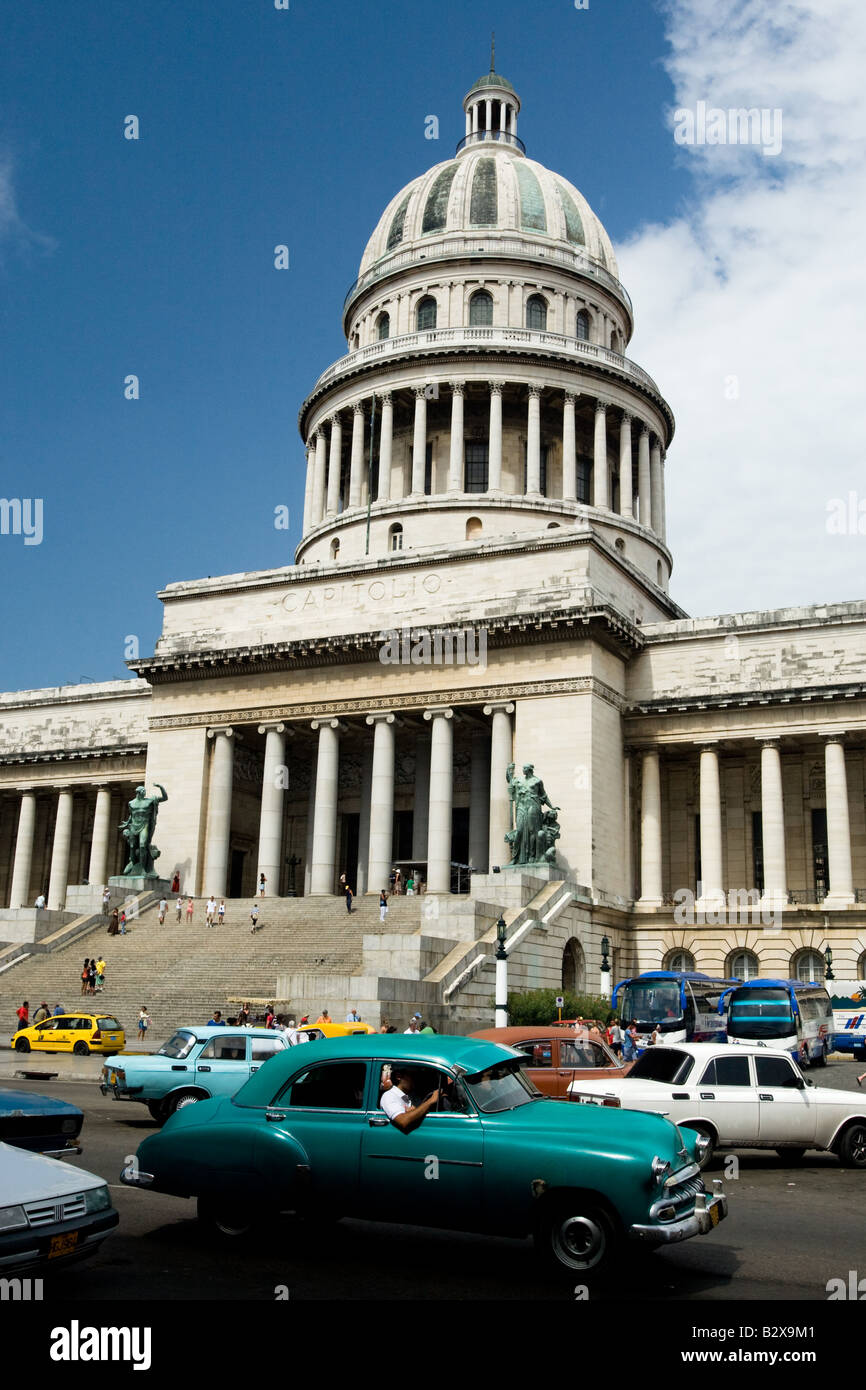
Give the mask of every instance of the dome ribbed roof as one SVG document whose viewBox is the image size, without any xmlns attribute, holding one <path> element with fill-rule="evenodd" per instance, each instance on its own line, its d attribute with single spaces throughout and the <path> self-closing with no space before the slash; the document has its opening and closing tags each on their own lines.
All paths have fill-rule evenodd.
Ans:
<svg viewBox="0 0 866 1390">
<path fill-rule="evenodd" d="M 360 276 L 393 254 L 416 250 L 420 261 L 432 235 L 440 239 L 451 233 L 514 233 L 534 240 L 556 242 L 574 250 L 580 248 L 617 277 L 617 262 L 606 231 L 579 190 L 567 180 L 535 161 L 483 142 L 434 167 L 403 188 L 388 204 L 365 248 L 360 267 Z"/>
<path fill-rule="evenodd" d="M 473 86 L 467 96 L 480 88 L 495 87 L 501 88 L 511 92 L 515 92 L 513 85 L 492 70 L 480 78 Z"/>
</svg>

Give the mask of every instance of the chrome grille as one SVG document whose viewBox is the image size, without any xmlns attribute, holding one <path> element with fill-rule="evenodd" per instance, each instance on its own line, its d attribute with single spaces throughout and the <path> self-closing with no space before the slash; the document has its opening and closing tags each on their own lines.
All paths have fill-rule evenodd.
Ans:
<svg viewBox="0 0 866 1390">
<path fill-rule="evenodd" d="M 665 1196 L 666 1203 L 671 1203 L 678 1207 L 686 1205 L 692 1205 L 696 1196 L 705 1192 L 704 1182 L 700 1176 L 696 1176 L 669 1189 Z"/>
<path fill-rule="evenodd" d="M 51 1201 L 33 1202 L 25 1205 L 24 1210 L 31 1227 L 37 1227 L 71 1220 L 86 1214 L 86 1197 L 82 1193 Z"/>
</svg>

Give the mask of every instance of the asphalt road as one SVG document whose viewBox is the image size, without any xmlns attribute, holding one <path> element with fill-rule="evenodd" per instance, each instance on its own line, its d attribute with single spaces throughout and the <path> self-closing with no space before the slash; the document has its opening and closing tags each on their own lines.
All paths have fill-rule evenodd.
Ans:
<svg viewBox="0 0 866 1390">
<path fill-rule="evenodd" d="M 118 1183 L 120 1168 L 154 1126 L 144 1109 L 102 1097 L 96 1085 L 70 1081 L 24 1082 L 6 1077 L 0 1088 L 18 1087 L 67 1099 L 84 1110 L 83 1155 L 68 1161 L 106 1177 L 122 1222 L 93 1259 L 62 1271 L 45 1271 L 45 1297 L 51 1301 L 180 1300 L 371 1300 L 574 1300 L 571 1286 L 539 1275 L 530 1243 L 346 1220 L 322 1230 L 287 1217 L 279 1219 L 263 1244 L 248 1250 L 216 1250 L 197 1227 L 193 1202 L 127 1188 Z M 832 1155 L 811 1154 L 800 1164 L 786 1163 L 774 1154 L 753 1151 L 736 1154 L 737 1163 L 718 1157 L 706 1177 L 722 1179 L 729 1198 L 729 1217 L 714 1233 L 652 1255 L 626 1253 L 621 1276 L 611 1290 L 592 1289 L 592 1298 L 667 1300 L 826 1300 L 826 1282 L 859 1269 L 866 1276 L 863 1230 L 866 1225 L 866 1171 L 843 1169 Z M 812 1075 L 817 1084 L 856 1089 L 857 1063 L 839 1061 Z"/>
</svg>

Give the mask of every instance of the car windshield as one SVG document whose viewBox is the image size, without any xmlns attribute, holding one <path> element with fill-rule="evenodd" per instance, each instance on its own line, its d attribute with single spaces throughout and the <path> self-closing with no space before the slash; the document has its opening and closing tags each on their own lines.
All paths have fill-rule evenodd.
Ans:
<svg viewBox="0 0 866 1390">
<path fill-rule="evenodd" d="M 673 1047 L 650 1047 L 638 1058 L 626 1080 L 649 1080 L 678 1085 L 684 1083 L 692 1070 L 695 1060 L 688 1054 Z"/>
<path fill-rule="evenodd" d="M 499 1063 L 473 1076 L 466 1076 L 465 1082 L 476 1105 L 481 1112 L 491 1114 L 515 1108 L 540 1098 L 541 1094 L 521 1071 L 521 1064 L 517 1059 L 503 1063 Z"/>
<path fill-rule="evenodd" d="M 621 1017 L 626 1020 L 635 1020 L 639 1031 L 647 1031 L 660 1024 L 663 1030 L 681 1025 L 682 1011 L 678 981 L 645 981 L 635 980 L 622 989 L 618 1007 Z"/>
<path fill-rule="evenodd" d="M 182 1059 L 188 1055 L 196 1040 L 195 1034 L 181 1030 L 177 1032 L 159 1048 L 156 1055 L 160 1055 L 176 1059 Z"/>
<path fill-rule="evenodd" d="M 762 987 L 758 989 L 736 990 L 730 998 L 727 1031 L 730 1037 L 749 1039 L 771 1040 L 789 1036 L 797 1032 L 788 991 L 781 987 Z"/>
</svg>

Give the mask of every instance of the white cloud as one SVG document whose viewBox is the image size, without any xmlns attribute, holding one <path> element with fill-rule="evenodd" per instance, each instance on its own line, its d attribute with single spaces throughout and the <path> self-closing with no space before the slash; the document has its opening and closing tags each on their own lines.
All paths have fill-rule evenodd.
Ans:
<svg viewBox="0 0 866 1390">
<path fill-rule="evenodd" d="M 13 159 L 5 152 L 0 151 L 0 256 L 6 248 L 11 246 L 19 250 L 38 248 L 44 251 L 52 251 L 56 244 L 53 239 L 32 230 L 22 218 L 19 212 L 15 186 Z"/>
<path fill-rule="evenodd" d="M 678 418 L 667 466 L 668 536 L 675 562 L 672 593 L 690 613 L 699 614 L 866 596 L 866 535 L 827 534 L 828 503 L 853 491 L 866 502 L 866 391 L 866 255 L 866 89 L 861 72 L 866 43 L 866 6 L 859 0 L 669 0 L 665 7 L 675 105 L 669 113 L 672 157 L 689 162 L 694 194 L 664 225 L 645 226 L 618 251 L 620 271 L 635 303 L 637 331 L 628 352 L 655 377 Z M 764 157 L 757 147 L 713 145 L 680 147 L 673 143 L 674 107 L 696 109 L 699 100 L 712 107 L 782 108 L 782 153 Z"/>
</svg>

